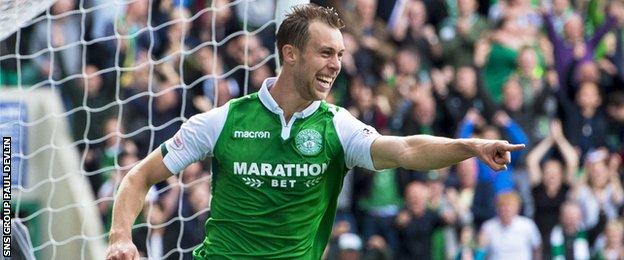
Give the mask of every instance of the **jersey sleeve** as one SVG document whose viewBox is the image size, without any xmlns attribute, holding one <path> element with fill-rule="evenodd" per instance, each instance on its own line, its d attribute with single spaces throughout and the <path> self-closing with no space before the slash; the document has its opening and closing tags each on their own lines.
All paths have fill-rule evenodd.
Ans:
<svg viewBox="0 0 624 260">
<path fill-rule="evenodd" d="M 188 121 L 184 123 L 175 135 L 161 145 L 161 150 L 163 154 L 163 162 L 170 172 L 175 174 L 181 171 L 189 165 L 204 158 L 212 155 L 217 140 L 223 128 L 228 113 L 229 103 L 219 107 L 204 113 L 192 116 Z"/>
<path fill-rule="evenodd" d="M 345 163 L 348 168 L 352 168 L 356 166 L 371 170 L 375 170 L 371 154 L 371 146 L 375 139 L 381 135 L 372 127 L 363 123 L 351 115 L 348 111 L 343 108 L 339 108 L 333 119 L 333 122 L 344 151 L 345 157 Z"/>
</svg>

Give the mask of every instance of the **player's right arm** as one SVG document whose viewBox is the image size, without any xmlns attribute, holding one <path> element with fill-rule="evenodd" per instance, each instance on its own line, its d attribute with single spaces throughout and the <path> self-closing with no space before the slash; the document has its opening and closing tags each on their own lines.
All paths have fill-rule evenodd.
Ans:
<svg viewBox="0 0 624 260">
<path fill-rule="evenodd" d="M 109 241 L 110 245 L 105 256 L 107 260 L 118 259 L 139 259 L 139 254 L 136 247 L 132 242 L 132 238 L 131 231 L 133 223 L 143 207 L 146 195 L 151 186 L 157 183 L 165 180 L 172 175 L 163 162 L 163 157 L 161 149 L 156 149 L 131 170 L 122 180 L 113 208 L 113 213 L 112 224 L 109 236 Z"/>
<path fill-rule="evenodd" d="M 111 229 L 109 237 L 110 246 L 107 252 L 107 259 L 140 259 L 137 250 L 132 242 L 131 229 L 136 218 L 143 207 L 146 194 L 151 186 L 168 178 L 174 173 L 180 172 L 192 163 L 212 155 L 213 148 L 224 125 L 228 112 L 229 103 L 222 106 L 192 117 L 182 125 L 178 132 L 138 164 L 123 178 L 113 208 L 113 216 Z"/>
</svg>

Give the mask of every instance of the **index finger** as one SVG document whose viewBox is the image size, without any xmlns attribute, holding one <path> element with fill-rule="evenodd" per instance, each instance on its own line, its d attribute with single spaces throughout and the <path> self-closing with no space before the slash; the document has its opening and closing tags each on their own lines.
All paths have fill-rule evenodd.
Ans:
<svg viewBox="0 0 624 260">
<path fill-rule="evenodd" d="M 521 150 L 525 148 L 525 144 L 505 144 L 503 147 L 504 150 L 509 151 L 516 151 Z"/>
</svg>

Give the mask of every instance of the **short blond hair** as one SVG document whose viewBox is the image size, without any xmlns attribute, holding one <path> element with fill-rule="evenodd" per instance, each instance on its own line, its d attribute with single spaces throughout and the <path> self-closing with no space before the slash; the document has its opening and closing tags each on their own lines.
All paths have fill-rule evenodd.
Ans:
<svg viewBox="0 0 624 260">
<path fill-rule="evenodd" d="M 508 192 L 497 195 L 496 202 L 497 207 L 503 205 L 511 203 L 515 203 L 518 207 L 520 205 L 522 200 L 521 199 L 517 192 L 513 191 L 509 192 Z"/>
</svg>

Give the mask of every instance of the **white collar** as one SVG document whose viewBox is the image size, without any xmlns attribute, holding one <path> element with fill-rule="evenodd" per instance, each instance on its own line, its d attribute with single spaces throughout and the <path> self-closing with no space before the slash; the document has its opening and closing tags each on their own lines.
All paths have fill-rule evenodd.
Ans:
<svg viewBox="0 0 624 260">
<path fill-rule="evenodd" d="M 259 91 L 258 95 L 261 102 L 264 106 L 272 112 L 276 114 L 282 114 L 283 116 L 283 111 L 271 95 L 269 89 L 273 87 L 278 77 L 271 77 L 266 79 L 265 79 Z M 321 101 L 313 101 L 310 105 L 303 110 L 293 114 L 293 117 L 299 118 L 303 118 L 307 117 L 311 115 L 319 108 Z"/>
</svg>

